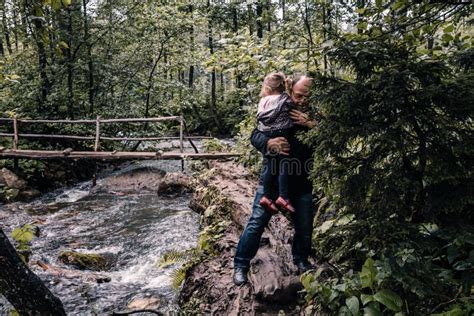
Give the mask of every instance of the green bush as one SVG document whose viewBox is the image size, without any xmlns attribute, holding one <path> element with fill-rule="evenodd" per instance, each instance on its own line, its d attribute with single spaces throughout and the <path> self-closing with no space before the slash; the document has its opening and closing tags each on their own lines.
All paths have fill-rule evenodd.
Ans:
<svg viewBox="0 0 474 316">
<path fill-rule="evenodd" d="M 332 261 L 340 270 L 342 277 L 319 280 L 317 290 L 307 286 L 309 303 L 314 300 L 320 310 L 356 315 L 355 310 L 364 310 L 365 314 L 374 315 L 365 310 L 369 304 L 377 313 L 392 314 L 402 312 L 408 314 L 421 315 L 460 308 L 467 313 L 473 309 L 472 293 L 474 260 L 474 239 L 472 222 L 473 188 L 472 162 L 474 154 L 472 120 L 474 100 L 474 73 L 472 67 L 472 49 L 449 58 L 426 59 L 402 44 L 385 41 L 341 41 L 328 52 L 329 61 L 340 69 L 337 75 L 316 75 L 313 97 L 314 110 L 320 111 L 324 117 L 317 128 L 306 134 L 306 142 L 314 147 L 314 168 L 311 176 L 315 187 L 320 188 L 336 210 L 336 218 L 315 231 L 314 245 L 319 256 L 323 259 Z M 377 286 L 364 287 L 364 270 L 371 261 L 377 276 Z M 381 290 L 387 298 L 386 304 L 374 296 Z M 361 295 L 371 295 L 377 304 L 368 303 Z"/>
</svg>

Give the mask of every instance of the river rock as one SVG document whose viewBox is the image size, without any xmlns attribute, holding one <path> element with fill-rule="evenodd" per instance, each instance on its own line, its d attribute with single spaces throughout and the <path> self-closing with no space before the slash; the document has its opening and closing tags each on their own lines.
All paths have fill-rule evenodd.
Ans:
<svg viewBox="0 0 474 316">
<path fill-rule="evenodd" d="M 7 187 L 20 190 L 25 189 L 27 184 L 26 181 L 20 178 L 14 173 L 8 169 L 3 167 L 0 171 L 0 183 L 4 183 Z"/>
<path fill-rule="evenodd" d="M 160 299 L 156 298 L 135 298 L 128 304 L 127 308 L 131 310 L 139 310 L 148 309 L 155 310 L 159 308 L 160 304 Z"/>
<path fill-rule="evenodd" d="M 193 179 L 189 176 L 183 173 L 175 172 L 177 173 L 170 173 L 166 174 L 160 182 L 157 191 L 159 195 L 170 195 L 181 194 L 193 191 Z"/>
<path fill-rule="evenodd" d="M 31 200 L 41 195 L 41 192 L 37 190 L 32 188 L 27 188 L 29 189 L 24 190 L 19 193 L 19 198 L 22 200 L 26 201 Z"/>
<path fill-rule="evenodd" d="M 75 267 L 82 270 L 105 271 L 111 268 L 112 262 L 111 258 L 108 258 L 108 256 L 101 254 L 80 253 L 75 251 L 68 250 L 63 252 L 59 254 L 58 258 L 64 263 Z"/>
</svg>

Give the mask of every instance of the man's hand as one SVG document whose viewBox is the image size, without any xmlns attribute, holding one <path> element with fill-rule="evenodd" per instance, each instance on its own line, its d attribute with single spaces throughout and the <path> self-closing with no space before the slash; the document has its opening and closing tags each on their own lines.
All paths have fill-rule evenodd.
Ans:
<svg viewBox="0 0 474 316">
<path fill-rule="evenodd" d="M 274 154 L 278 154 L 288 156 L 290 150 L 290 146 L 286 138 L 282 137 L 275 137 L 277 138 L 272 138 L 267 141 L 267 151 Z"/>
<path fill-rule="evenodd" d="M 309 127 L 307 128 L 312 128 L 316 125 L 316 121 L 310 119 L 308 115 L 308 114 L 305 113 L 294 109 L 289 111 L 290 116 L 293 121 L 294 124 Z"/>
</svg>

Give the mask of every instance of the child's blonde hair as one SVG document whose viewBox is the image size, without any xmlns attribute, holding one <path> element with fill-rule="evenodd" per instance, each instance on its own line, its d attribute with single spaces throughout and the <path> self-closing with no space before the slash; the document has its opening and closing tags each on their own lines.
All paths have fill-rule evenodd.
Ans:
<svg viewBox="0 0 474 316">
<path fill-rule="evenodd" d="M 281 93 L 285 92 L 286 88 L 286 76 L 281 72 L 273 72 L 269 74 L 264 78 L 264 79 L 262 88 L 260 94 L 261 97 L 263 97 L 274 94 L 278 93 L 282 94 Z"/>
</svg>

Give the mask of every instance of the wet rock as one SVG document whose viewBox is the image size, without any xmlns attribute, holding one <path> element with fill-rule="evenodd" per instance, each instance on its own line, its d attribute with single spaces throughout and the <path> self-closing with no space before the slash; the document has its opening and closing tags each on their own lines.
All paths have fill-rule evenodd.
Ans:
<svg viewBox="0 0 474 316">
<path fill-rule="evenodd" d="M 74 251 L 68 250 L 63 252 L 59 254 L 58 258 L 64 263 L 75 267 L 82 270 L 105 271 L 110 269 L 113 260 L 109 256 L 101 254 L 93 254 L 81 253 Z"/>
<path fill-rule="evenodd" d="M 147 191 L 152 192 L 158 188 L 159 183 L 165 175 L 165 171 L 152 167 L 143 167 L 141 168 L 135 168 L 123 173 L 117 175 L 104 178 L 91 191 L 91 193 L 110 193 L 118 195 L 130 194 Z"/>
<path fill-rule="evenodd" d="M 20 178 L 14 173 L 8 169 L 3 167 L 0 171 L 0 183 L 2 183 L 6 186 L 10 188 L 17 189 L 22 190 L 20 189 L 25 189 L 27 184 L 26 181 Z"/>
<path fill-rule="evenodd" d="M 189 176 L 185 174 L 181 173 L 167 173 L 160 183 L 159 183 L 157 191 L 159 195 L 170 195 L 181 194 L 193 191 L 193 179 Z"/>
<path fill-rule="evenodd" d="M 41 192 L 38 190 L 32 188 L 28 188 L 28 189 L 21 191 L 19 195 L 19 198 L 24 201 L 28 201 L 38 197 L 41 195 Z"/>
<path fill-rule="evenodd" d="M 160 304 L 160 299 L 156 298 L 135 298 L 128 304 L 127 308 L 131 310 L 139 310 L 148 309 L 155 310 L 159 308 Z"/>
</svg>

